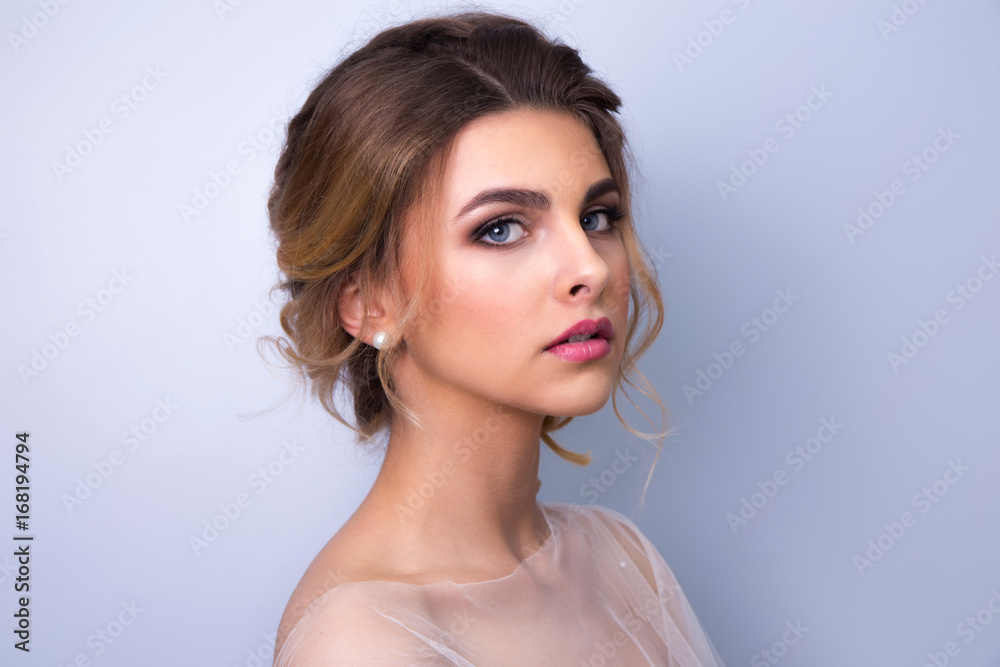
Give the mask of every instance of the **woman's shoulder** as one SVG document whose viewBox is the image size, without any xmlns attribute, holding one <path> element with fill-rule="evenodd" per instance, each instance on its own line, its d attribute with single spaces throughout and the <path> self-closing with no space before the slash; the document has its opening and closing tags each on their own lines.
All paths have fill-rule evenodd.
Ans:
<svg viewBox="0 0 1000 667">
<path fill-rule="evenodd" d="M 363 543 L 345 526 L 326 543 L 309 565 L 289 598 L 279 623 L 275 648 L 280 654 L 283 644 L 295 628 L 300 636 L 299 626 L 308 612 L 317 612 L 321 606 L 325 615 L 341 614 L 345 617 L 339 621 L 357 623 L 364 621 L 357 613 L 359 607 L 365 607 L 360 602 L 362 591 L 359 587 L 349 585 L 378 580 L 391 580 L 392 576 L 380 569 L 377 560 L 368 555 Z M 336 627 L 343 628 L 343 622 L 338 622 Z"/>
<path fill-rule="evenodd" d="M 583 535 L 591 549 L 612 551 L 616 559 L 624 559 L 632 563 L 642 574 L 653 592 L 674 588 L 677 584 L 672 572 L 657 549 L 633 520 L 616 510 L 601 505 L 589 504 L 585 505 L 560 502 L 544 504 L 550 517 L 555 517 L 566 532 L 570 525 Z"/>
<path fill-rule="evenodd" d="M 275 648 L 278 653 L 294 627 L 298 624 L 305 613 L 320 597 L 342 584 L 351 581 L 353 577 L 345 568 L 345 564 L 335 557 L 334 536 L 313 559 L 290 596 L 282 615 L 278 628 Z"/>
<path fill-rule="evenodd" d="M 384 665 L 407 664 L 410 657 L 419 656 L 422 648 L 406 630 L 381 614 L 377 603 L 381 589 L 352 585 L 350 581 L 325 591 L 306 605 L 309 595 L 302 599 L 307 608 L 290 615 L 284 628 L 285 635 L 276 639 L 274 667 L 323 667 L 334 664 L 343 665 L 377 664 Z M 372 662 L 377 659 L 386 659 L 381 662 Z"/>
<path fill-rule="evenodd" d="M 617 510 L 596 504 L 577 504 L 565 502 L 543 503 L 549 517 L 555 519 L 564 530 L 571 524 L 580 529 L 593 531 L 599 529 L 608 530 L 618 535 L 625 537 L 638 547 L 645 548 L 647 539 L 638 526 L 629 518 Z"/>
<path fill-rule="evenodd" d="M 441 579 L 444 575 L 437 572 L 404 573 L 386 559 L 372 524 L 356 512 L 324 546 L 310 563 L 290 597 L 280 620 L 275 645 L 277 655 L 287 655 L 289 651 L 283 651 L 283 644 L 291 638 L 298 666 L 301 651 L 319 649 L 310 646 L 318 641 L 328 651 L 370 651 L 370 641 L 376 637 L 380 642 L 398 633 L 398 628 L 388 624 L 378 610 L 385 607 L 418 611 L 425 605 L 420 592 L 420 585 Z M 318 628 L 337 628 L 336 637 L 327 632 L 313 632 Z M 385 584 L 409 584 L 405 586 L 389 586 Z M 360 642 L 352 647 L 343 643 Z"/>
</svg>

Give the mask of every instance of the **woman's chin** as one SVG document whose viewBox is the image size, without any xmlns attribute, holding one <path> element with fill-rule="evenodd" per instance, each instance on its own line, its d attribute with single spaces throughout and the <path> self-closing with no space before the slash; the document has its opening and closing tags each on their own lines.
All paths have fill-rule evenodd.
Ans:
<svg viewBox="0 0 1000 667">
<path fill-rule="evenodd" d="M 606 405 L 610 399 L 610 392 L 606 392 L 599 396 L 595 396 L 592 400 L 581 400 L 578 396 L 574 399 L 568 399 L 546 412 L 546 414 L 563 417 L 580 417 L 596 413 Z"/>
</svg>

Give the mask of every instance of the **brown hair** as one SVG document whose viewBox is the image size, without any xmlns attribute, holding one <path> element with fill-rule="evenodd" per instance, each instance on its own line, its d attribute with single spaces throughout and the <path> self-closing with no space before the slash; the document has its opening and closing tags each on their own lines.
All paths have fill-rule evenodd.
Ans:
<svg viewBox="0 0 1000 667">
<path fill-rule="evenodd" d="M 440 304 L 424 304 L 429 263 L 422 261 L 416 294 L 404 295 L 398 268 L 408 216 L 433 201 L 450 147 L 460 128 L 486 114 L 522 108 L 555 110 L 571 114 L 592 131 L 622 196 L 623 220 L 619 223 L 630 266 L 630 295 L 633 307 L 625 342 L 626 348 L 612 397 L 615 413 L 630 432 L 648 440 L 666 435 L 638 433 L 623 421 L 615 397 L 625 382 L 659 403 L 666 425 L 666 407 L 635 364 L 660 332 L 665 314 L 662 298 L 646 252 L 637 239 L 632 219 L 629 169 L 634 161 L 619 121 L 613 116 L 622 100 L 582 62 L 575 48 L 548 39 L 530 24 L 510 16 L 474 11 L 417 20 L 384 30 L 335 66 L 311 93 L 300 111 L 291 119 L 268 203 L 271 229 L 277 241 L 277 260 L 284 279 L 274 289 L 285 290 L 290 298 L 280 311 L 280 323 L 289 339 L 265 337 L 289 364 L 311 380 L 313 393 L 332 416 L 368 440 L 388 425 L 394 410 L 419 424 L 419 419 L 395 395 L 390 368 L 401 346 L 388 344 L 379 351 L 348 334 L 341 326 L 337 303 L 341 287 L 352 278 L 358 281 L 362 305 L 370 304 L 376 286 L 387 288 L 405 308 L 389 341 L 400 341 Z M 566 425 L 572 418 L 545 416 L 540 437 L 558 456 L 585 466 L 591 457 L 561 448 L 549 433 Z M 352 394 L 356 426 L 345 421 L 334 404 L 334 393 L 341 381 Z"/>
</svg>

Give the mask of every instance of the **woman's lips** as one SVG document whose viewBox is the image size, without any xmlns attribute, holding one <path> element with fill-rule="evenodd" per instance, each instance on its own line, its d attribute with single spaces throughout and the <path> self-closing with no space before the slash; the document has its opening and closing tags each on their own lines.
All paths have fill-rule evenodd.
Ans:
<svg viewBox="0 0 1000 667">
<path fill-rule="evenodd" d="M 547 349 L 551 349 L 556 345 L 566 344 L 567 339 L 574 336 L 583 335 L 598 337 L 607 341 L 613 337 L 613 325 L 608 317 L 602 317 L 596 320 L 584 319 L 579 321 L 561 334 L 550 343 Z"/>
<path fill-rule="evenodd" d="M 609 354 L 611 347 L 610 343 L 607 339 L 600 337 L 595 337 L 584 341 L 558 344 L 545 350 L 569 362 L 584 362 L 602 358 Z"/>
</svg>

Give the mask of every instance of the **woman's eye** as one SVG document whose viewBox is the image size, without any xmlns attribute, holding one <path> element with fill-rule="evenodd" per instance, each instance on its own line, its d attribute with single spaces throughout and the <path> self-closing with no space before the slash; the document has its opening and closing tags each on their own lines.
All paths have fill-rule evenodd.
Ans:
<svg viewBox="0 0 1000 667">
<path fill-rule="evenodd" d="M 473 241 L 482 245 L 495 246 L 505 246 L 514 244 L 525 236 L 525 224 L 514 218 L 503 218 L 486 224 L 473 234 Z M 613 230 L 624 215 L 619 206 L 613 206 L 592 211 L 584 215 L 581 219 L 581 223 L 586 231 L 604 232 Z"/>
<path fill-rule="evenodd" d="M 595 210 L 588 213 L 584 216 L 582 221 L 584 226 L 587 231 L 605 231 L 613 227 L 623 217 L 619 207 L 608 208 Z M 602 228 L 588 226 L 587 220 L 595 220 L 598 227 L 601 224 L 600 219 L 602 215 L 605 218 L 606 226 Z"/>
<path fill-rule="evenodd" d="M 476 235 L 476 240 L 487 245 L 507 245 L 518 240 L 523 237 L 524 233 L 523 227 L 521 223 L 513 219 L 504 219 L 489 223 L 480 230 Z M 511 230 L 520 229 L 520 232 Z"/>
</svg>

